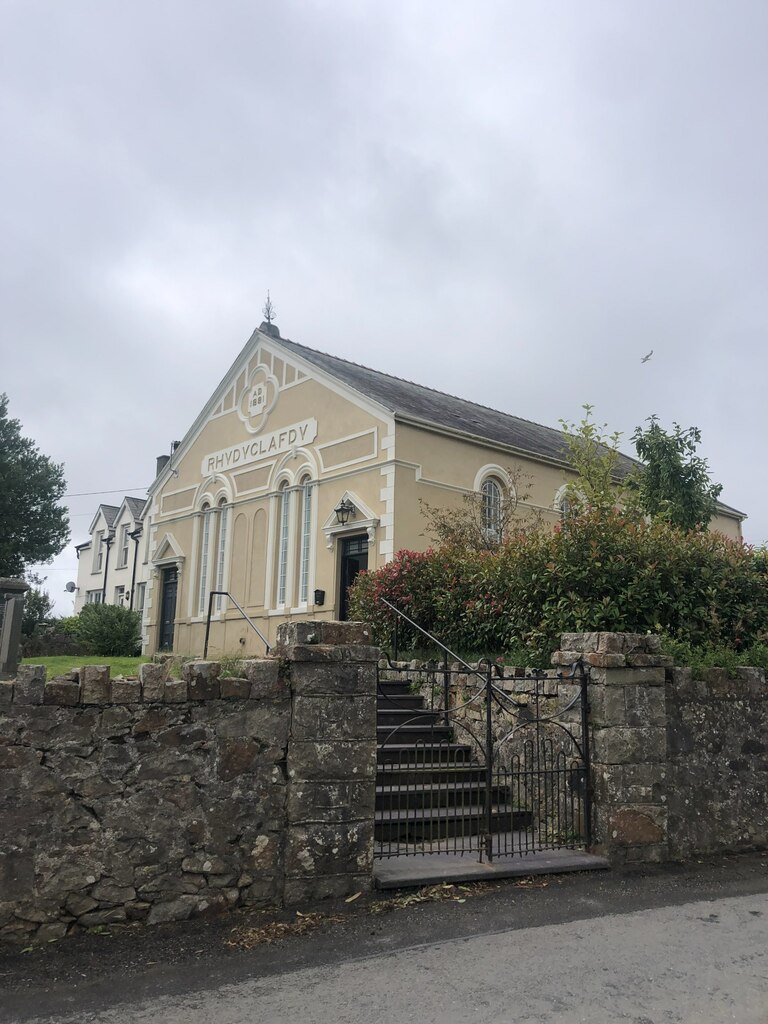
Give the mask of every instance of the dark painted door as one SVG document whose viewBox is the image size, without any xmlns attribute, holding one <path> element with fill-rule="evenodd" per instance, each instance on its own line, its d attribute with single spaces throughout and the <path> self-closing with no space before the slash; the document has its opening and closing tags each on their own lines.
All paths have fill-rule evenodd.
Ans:
<svg viewBox="0 0 768 1024">
<path fill-rule="evenodd" d="M 348 617 L 348 590 L 358 573 L 368 568 L 368 535 L 364 535 L 341 540 L 341 547 L 339 618 L 345 621 Z"/>
<path fill-rule="evenodd" d="M 159 647 L 162 650 L 172 650 L 173 646 L 178 578 L 178 573 L 176 567 L 162 569 L 162 590 Z"/>
</svg>

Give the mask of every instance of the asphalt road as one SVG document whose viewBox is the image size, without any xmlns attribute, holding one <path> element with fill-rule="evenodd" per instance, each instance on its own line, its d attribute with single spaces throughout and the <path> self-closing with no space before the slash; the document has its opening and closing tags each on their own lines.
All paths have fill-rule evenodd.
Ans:
<svg viewBox="0 0 768 1024">
<path fill-rule="evenodd" d="M 169 962 L 136 960 L 134 946 L 147 936 L 117 936 L 104 953 L 103 972 L 94 967 L 79 984 L 72 975 L 76 942 L 32 956 L 25 979 L 6 969 L 21 960 L 0 961 L 0 976 L 10 982 L 0 998 L 0 1020 L 70 1024 L 97 1021 L 107 1024 L 239 1024 L 243 1022 L 353 1024 L 380 1019 L 388 1024 L 478 1022 L 629 1024 L 672 1024 L 678 1022 L 768 1024 L 768 859 L 755 857 L 728 859 L 690 868 L 552 879 L 545 890 L 510 884 L 459 903 L 423 904 L 374 918 L 362 906 L 341 923 L 317 933 L 229 956 L 215 938 L 210 948 L 191 950 L 220 926 L 178 931 L 180 945 L 192 940 L 186 955 L 173 959 L 173 930 L 154 935 L 148 954 L 157 958 L 165 940 Z M 81 967 L 92 954 L 86 942 Z"/>
</svg>

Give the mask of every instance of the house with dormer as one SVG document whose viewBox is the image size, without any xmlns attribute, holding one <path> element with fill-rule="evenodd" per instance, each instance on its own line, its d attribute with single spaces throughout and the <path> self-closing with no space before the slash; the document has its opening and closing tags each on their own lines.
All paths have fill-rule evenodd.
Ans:
<svg viewBox="0 0 768 1024">
<path fill-rule="evenodd" d="M 78 567 L 74 610 L 77 614 L 85 604 L 100 603 L 121 605 L 142 612 L 146 585 L 147 566 L 146 558 L 140 557 L 143 532 L 143 511 L 146 504 L 146 497 L 125 496 L 119 505 L 100 504 L 89 529 L 89 540 L 77 546 Z"/>
</svg>

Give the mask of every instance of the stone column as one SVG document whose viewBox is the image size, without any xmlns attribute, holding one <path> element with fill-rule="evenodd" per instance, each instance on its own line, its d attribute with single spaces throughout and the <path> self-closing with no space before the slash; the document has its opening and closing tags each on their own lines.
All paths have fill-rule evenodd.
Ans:
<svg viewBox="0 0 768 1024">
<path fill-rule="evenodd" d="M 613 863 L 665 861 L 669 856 L 667 821 L 667 722 L 665 702 L 665 669 L 673 660 L 659 654 L 659 638 L 651 635 L 608 633 L 575 633 L 561 636 L 561 650 L 552 657 L 555 664 L 569 665 L 581 657 L 590 668 L 589 702 L 593 793 L 593 852 L 608 856 Z"/>
<path fill-rule="evenodd" d="M 364 624 L 327 621 L 307 621 L 280 625 L 276 652 L 290 677 L 292 713 L 287 762 L 288 784 L 285 860 L 285 903 L 289 905 L 330 896 L 341 896 L 371 888 L 376 760 L 376 669 L 380 651 L 369 644 L 369 629 Z"/>
<path fill-rule="evenodd" d="M 8 680 L 13 679 L 16 675 L 20 659 L 19 652 L 25 591 L 29 590 L 29 585 L 22 579 L 0 578 L 0 679 Z"/>
</svg>

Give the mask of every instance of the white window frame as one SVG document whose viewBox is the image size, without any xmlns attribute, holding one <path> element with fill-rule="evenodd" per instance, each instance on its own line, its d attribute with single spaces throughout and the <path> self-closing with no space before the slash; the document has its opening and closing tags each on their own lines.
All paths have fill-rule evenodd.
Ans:
<svg viewBox="0 0 768 1024">
<path fill-rule="evenodd" d="M 200 563 L 199 586 L 198 614 L 202 616 L 207 614 L 208 577 L 211 534 L 211 522 L 214 512 L 210 505 L 206 503 L 202 508 L 203 518 L 200 546 Z"/>
<path fill-rule="evenodd" d="M 117 568 L 124 568 L 128 565 L 129 553 L 129 539 L 128 535 L 130 527 L 130 524 L 123 524 L 121 527 L 120 538 L 119 559 Z"/>
<path fill-rule="evenodd" d="M 125 585 L 117 585 L 114 589 L 114 599 L 113 603 L 116 605 L 123 605 L 125 596 Z"/>
<path fill-rule="evenodd" d="M 105 531 L 101 530 L 95 532 L 94 537 L 94 546 L 92 566 L 92 572 L 95 573 L 101 572 L 103 561 L 103 546 Z"/>
<path fill-rule="evenodd" d="M 143 613 L 146 596 L 146 582 L 141 582 L 136 585 L 134 604 L 134 610 L 141 614 Z"/>
<path fill-rule="evenodd" d="M 215 589 L 220 591 L 224 589 L 226 563 L 225 559 L 228 523 L 228 510 L 226 499 L 222 498 L 218 505 L 218 525 L 216 571 L 216 584 Z M 216 599 L 216 611 L 220 612 L 225 599 L 219 596 Z"/>
<path fill-rule="evenodd" d="M 279 516 L 277 581 L 276 604 L 278 608 L 284 608 L 286 603 L 287 587 L 288 557 L 290 525 L 290 491 L 286 481 L 281 486 L 279 491 L 280 501 Z"/>
<path fill-rule="evenodd" d="M 299 604 L 303 606 L 308 605 L 309 595 L 310 569 L 312 530 L 312 484 L 310 476 L 306 476 L 301 480 L 302 506 L 300 552 Z"/>
<path fill-rule="evenodd" d="M 86 592 L 85 604 L 101 604 L 103 594 L 102 589 L 87 590 Z"/>
</svg>

